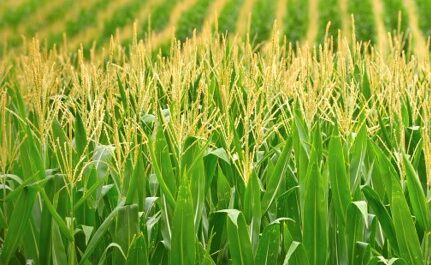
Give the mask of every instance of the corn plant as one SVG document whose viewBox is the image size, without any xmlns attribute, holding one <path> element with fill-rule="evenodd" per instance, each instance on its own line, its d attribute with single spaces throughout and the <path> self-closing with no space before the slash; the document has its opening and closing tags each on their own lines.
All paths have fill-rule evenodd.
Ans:
<svg viewBox="0 0 431 265">
<path fill-rule="evenodd" d="M 430 238 L 431 220 L 429 193 L 431 181 L 430 59 L 409 56 L 398 46 L 394 45 L 383 51 L 356 41 L 340 39 L 334 50 L 333 40 L 325 39 L 318 47 L 295 45 L 274 39 L 263 49 L 256 50 L 250 39 L 223 37 L 217 32 L 203 36 L 191 36 L 185 27 L 179 27 L 180 39 L 172 39 L 168 56 L 153 53 L 151 42 L 134 41 L 127 50 L 113 39 L 100 56 L 86 57 L 83 50 L 50 49 L 36 39 L 24 42 L 23 50 L 0 58 L 0 264 L 188 264 L 231 264 L 235 265 L 264 264 L 431 264 Z M 305 3 L 287 1 L 298 8 L 288 19 L 288 27 L 307 24 L 307 19 L 299 15 Z M 197 14 L 189 21 L 199 24 L 211 1 L 197 1 L 193 9 Z M 297 32 L 300 37 L 305 32 L 301 25 Z"/>
</svg>

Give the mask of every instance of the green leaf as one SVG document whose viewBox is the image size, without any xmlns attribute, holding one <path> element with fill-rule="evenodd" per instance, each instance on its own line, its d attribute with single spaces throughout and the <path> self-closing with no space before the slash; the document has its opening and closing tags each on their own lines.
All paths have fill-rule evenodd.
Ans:
<svg viewBox="0 0 431 265">
<path fill-rule="evenodd" d="M 120 259 L 114 260 L 114 264 L 124 264 L 126 257 L 122 248 L 120 245 L 114 242 L 112 242 L 105 248 L 98 261 L 98 265 L 102 265 L 107 264 L 106 259 L 107 253 L 119 256 Z"/>
<path fill-rule="evenodd" d="M 253 250 L 255 250 L 257 246 L 258 239 L 260 231 L 260 225 L 262 217 L 261 206 L 261 192 L 257 176 L 255 172 L 252 172 L 249 180 L 247 184 L 246 190 L 244 196 L 244 215 L 247 223 L 251 225 L 251 235 Z"/>
<path fill-rule="evenodd" d="M 87 261 L 96 248 L 100 242 L 118 213 L 124 206 L 124 202 L 120 202 L 116 208 L 107 216 L 103 222 L 98 228 L 93 235 L 85 251 L 82 256 L 81 261 L 80 259 L 79 265 L 85 265 Z"/>
<path fill-rule="evenodd" d="M 280 239 L 280 223 L 274 223 L 265 227 L 262 236 L 259 240 L 256 256 L 255 263 L 257 265 L 268 265 L 273 263 L 278 260 L 278 254 Z"/>
<path fill-rule="evenodd" d="M 363 186 L 362 191 L 367 200 L 368 205 L 373 211 L 376 215 L 381 225 L 383 231 L 385 235 L 389 241 L 397 253 L 398 251 L 398 246 L 395 234 L 395 228 L 391 217 L 389 213 L 380 200 L 378 196 L 375 191 L 368 186 Z"/>
<path fill-rule="evenodd" d="M 385 257 L 381 256 L 376 256 L 378 257 L 373 257 L 368 264 L 369 265 L 383 265 L 381 264 L 390 265 L 406 265 L 406 262 L 402 259 L 398 258 L 394 258 L 386 259 Z"/>
<path fill-rule="evenodd" d="M 313 143 L 307 175 L 307 180 L 305 183 L 304 191 L 303 236 L 303 243 L 311 265 L 325 264 L 327 257 L 328 234 L 327 229 L 328 222 L 327 195 L 327 177 L 325 173 L 320 175 L 318 155 Z"/>
<path fill-rule="evenodd" d="M 52 226 L 52 217 L 46 205 L 43 205 L 41 212 L 41 222 L 39 236 L 39 264 L 47 264 L 50 262 L 51 256 L 52 235 L 53 231 Z M 52 199 L 54 193 L 55 185 L 55 179 L 50 179 L 44 186 L 46 193 L 48 193 L 51 199 Z"/>
<path fill-rule="evenodd" d="M 192 137 L 187 137 L 184 145 L 185 151 L 181 159 L 182 173 L 182 177 L 187 179 L 191 184 L 191 192 L 193 201 L 194 217 L 194 226 L 197 228 L 200 224 L 204 205 L 206 180 L 204 162 L 203 158 L 204 150 L 200 145 L 199 139 Z"/>
<path fill-rule="evenodd" d="M 175 188 L 176 184 L 174 183 L 174 179 L 169 181 L 170 184 L 167 184 L 167 182 L 165 182 L 165 178 L 170 179 L 170 178 L 174 178 L 173 173 L 167 177 L 166 178 L 166 173 L 163 173 L 161 168 L 160 165 L 161 165 L 159 160 L 163 160 L 163 156 L 157 155 L 156 154 L 155 149 L 160 149 L 155 145 L 151 145 L 149 148 L 152 164 L 156 176 L 159 183 L 164 196 L 166 197 L 167 201 L 172 208 L 175 208 L 175 200 L 172 192 L 172 188 L 175 192 Z M 166 171 L 167 169 L 166 167 L 162 165 L 163 170 Z M 157 152 L 167 152 L 165 151 L 160 151 L 160 150 Z M 169 162 L 165 162 L 165 164 L 167 163 L 171 163 Z M 169 172 L 171 171 L 170 169 Z"/>
<path fill-rule="evenodd" d="M 371 91 L 371 87 L 367 71 L 365 69 L 363 76 L 361 88 L 361 91 L 366 100 L 369 101 L 371 97 L 372 93 Z"/>
<path fill-rule="evenodd" d="M 130 243 L 131 243 L 135 235 L 139 230 L 139 220 L 138 207 L 135 203 L 131 205 L 126 205 L 119 209 L 116 219 L 115 232 L 113 236 L 114 242 L 118 243 L 121 247 L 124 252 L 128 251 Z M 118 255 L 113 256 L 114 263 L 118 263 L 124 259 Z"/>
<path fill-rule="evenodd" d="M 83 123 L 82 119 L 78 111 L 77 111 L 75 115 L 75 137 L 74 139 L 78 158 L 82 156 L 87 145 L 87 137 L 84 124 Z"/>
<path fill-rule="evenodd" d="M 61 237 L 60 231 L 57 224 L 56 223 L 52 223 L 52 239 L 51 237 L 52 243 L 52 253 L 53 265 L 59 265 L 68 264 L 67 256 L 63 241 Z"/>
<path fill-rule="evenodd" d="M 148 257 L 148 251 L 144 235 L 140 234 L 136 235 L 138 236 L 135 236 L 130 246 L 127 256 L 126 265 L 145 265 L 149 264 Z"/>
<path fill-rule="evenodd" d="M 367 202 L 365 201 L 355 201 L 349 206 L 353 207 L 352 206 L 356 208 L 359 212 L 361 215 L 363 219 L 363 221 L 366 227 L 368 228 L 368 213 Z"/>
<path fill-rule="evenodd" d="M 411 163 L 405 154 L 403 156 L 406 172 L 408 193 L 413 212 L 416 217 L 419 226 L 422 230 L 426 231 L 430 231 L 431 227 L 431 223 L 430 212 L 429 208 L 427 205 L 424 191 L 423 190 L 418 176 Z"/>
<path fill-rule="evenodd" d="M 152 149 L 154 156 L 152 157 L 154 166 L 157 165 L 160 169 L 160 176 L 171 194 L 176 194 L 177 184 L 177 179 L 174 174 L 170 151 L 167 140 L 166 140 L 163 127 L 162 125 L 158 125 L 156 129 L 156 138 Z M 159 180 L 160 184 L 162 185 L 161 181 Z"/>
<path fill-rule="evenodd" d="M 181 184 L 179 191 L 175 209 L 173 218 L 172 233 L 172 238 L 170 256 L 170 264 L 177 264 L 182 265 L 195 264 L 196 246 L 196 239 L 194 225 L 194 212 L 192 198 L 190 188 L 184 184 Z"/>
<path fill-rule="evenodd" d="M 262 212 L 264 213 L 268 211 L 272 204 L 279 194 L 280 189 L 284 179 L 286 175 L 286 171 L 289 165 L 288 160 L 291 150 L 292 146 L 292 142 L 289 138 L 289 140 L 285 142 L 283 149 L 278 159 L 274 169 L 272 173 L 268 178 L 266 188 L 266 190 L 262 199 Z"/>
<path fill-rule="evenodd" d="M 140 178 L 144 178 L 144 170 L 143 159 L 141 155 L 139 155 L 135 166 L 133 170 L 132 177 L 130 181 L 128 190 L 127 191 L 126 199 L 125 203 L 126 205 L 134 203 L 133 202 L 133 200 L 137 193 L 138 189 L 138 183 L 145 183 L 144 181 L 140 181 L 139 182 Z"/>
<path fill-rule="evenodd" d="M 283 265 L 287 265 L 291 264 L 300 265 L 309 264 L 308 261 L 303 245 L 299 242 L 293 240 L 286 254 L 285 258 L 283 262 Z"/>
<path fill-rule="evenodd" d="M 3 247 L 0 256 L 0 264 L 9 264 L 9 262 L 18 247 L 18 245 L 22 238 L 28 224 L 36 197 L 36 192 L 34 188 L 30 187 L 24 187 L 15 203 L 15 206 L 12 212 L 10 219 L 9 225 L 3 245 Z"/>
<path fill-rule="evenodd" d="M 423 258 L 417 233 L 406 201 L 402 192 L 401 187 L 399 182 L 393 184 L 392 191 L 391 210 L 393 218 L 394 226 L 398 244 L 400 253 L 400 257 L 404 259 L 408 264 L 417 265 L 424 264 Z"/>
<path fill-rule="evenodd" d="M 349 264 L 355 264 L 355 260 L 359 254 L 357 252 L 357 242 L 365 241 L 364 236 L 364 228 L 365 224 L 368 224 L 368 213 L 366 207 L 368 206 L 362 202 L 352 202 L 349 206 L 347 212 L 347 217 L 345 229 L 345 235 L 347 247 L 348 252 Z"/>
<path fill-rule="evenodd" d="M 42 198 L 45 203 L 45 205 L 49 211 L 52 217 L 56 222 L 61 232 L 66 236 L 69 241 L 73 241 L 73 235 L 62 218 L 58 213 L 55 208 L 52 204 L 47 195 L 44 189 L 41 188 L 39 192 Z"/>
<path fill-rule="evenodd" d="M 361 182 L 360 174 L 362 169 L 364 165 L 366 155 L 367 147 L 367 129 L 365 124 L 363 124 L 360 129 L 358 133 L 350 150 L 350 179 L 351 189 L 354 193 L 359 186 Z"/>
<path fill-rule="evenodd" d="M 328 264 L 349 264 L 349 251 L 351 247 L 351 242 L 355 243 L 358 229 L 351 225 L 352 220 L 355 226 L 359 220 L 359 224 L 361 220 L 357 215 L 352 216 L 347 212 L 346 224 L 342 226 L 339 223 L 339 219 L 336 214 L 333 203 L 331 203 L 329 209 L 328 215 L 329 215 L 328 229 L 329 243 L 327 243 L 331 246 L 329 249 L 329 254 Z M 348 207 L 348 211 L 350 210 Z"/>
<path fill-rule="evenodd" d="M 93 157 L 93 161 L 96 168 L 97 173 L 97 177 L 100 179 L 104 178 L 108 175 L 109 165 L 114 155 L 114 151 L 115 147 L 110 145 L 97 145 L 94 151 Z"/>
<path fill-rule="evenodd" d="M 292 134 L 294 152 L 295 156 L 296 168 L 298 175 L 299 182 L 301 187 L 303 187 L 303 182 L 306 178 L 307 170 L 309 159 L 310 151 L 308 129 L 305 123 L 300 117 L 300 113 L 294 116 L 293 127 L 293 136 Z"/>
<path fill-rule="evenodd" d="M 387 195 L 387 199 L 391 197 L 392 182 L 392 178 L 397 178 L 398 175 L 392 164 L 390 160 L 390 156 L 384 153 L 384 152 L 377 144 L 370 140 L 369 140 L 367 145 L 370 149 L 374 155 L 373 161 L 373 165 L 375 170 L 371 176 L 372 181 L 374 190 L 375 190 L 382 201 Z"/>
<path fill-rule="evenodd" d="M 328 154 L 328 159 L 329 177 L 331 186 L 332 200 L 334 204 L 334 208 L 338 218 L 341 225 L 344 226 L 346 220 L 346 216 L 347 208 L 351 202 L 350 190 L 349 183 L 350 182 L 347 174 L 346 165 L 344 158 L 343 149 L 341 139 L 339 134 L 338 129 L 336 129 L 330 140 Z"/>
<path fill-rule="evenodd" d="M 431 232 L 426 232 L 422 240 L 422 252 L 424 256 L 425 265 L 426 264 L 431 264 Z"/>
<path fill-rule="evenodd" d="M 224 161 L 228 164 L 230 165 L 231 163 L 228 155 L 225 149 L 223 148 L 218 148 L 216 149 L 211 150 L 205 155 L 212 155 Z"/>
<path fill-rule="evenodd" d="M 283 224 L 284 243 L 284 247 L 286 251 L 286 255 L 284 260 L 283 265 L 307 265 L 309 264 L 308 257 L 306 253 L 305 249 L 302 243 L 297 241 L 294 241 L 288 229 L 286 224 Z"/>
<path fill-rule="evenodd" d="M 94 229 L 94 228 L 95 227 L 91 226 L 82 225 L 82 230 L 84 234 L 85 238 L 85 244 L 87 245 L 89 240 L 91 237 L 92 233 Z"/>
<path fill-rule="evenodd" d="M 249 234 L 245 220 L 244 216 L 239 210 L 233 209 L 219 210 L 218 212 L 222 212 L 227 213 L 228 218 L 227 225 L 227 233 L 230 256 L 232 259 L 232 265 L 253 265 L 254 263 L 251 243 Z"/>
<path fill-rule="evenodd" d="M 209 252 L 211 248 L 209 245 L 207 245 L 205 250 L 204 246 L 199 242 L 197 242 L 197 257 L 196 264 L 203 265 L 216 265 L 216 264 L 211 257 L 211 256 L 209 253 Z M 210 245 L 212 242 L 212 238 L 210 238 Z"/>
</svg>

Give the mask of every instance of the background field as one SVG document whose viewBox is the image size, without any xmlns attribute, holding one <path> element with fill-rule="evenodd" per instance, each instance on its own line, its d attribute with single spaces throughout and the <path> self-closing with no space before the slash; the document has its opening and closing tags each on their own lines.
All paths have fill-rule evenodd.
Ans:
<svg viewBox="0 0 431 265">
<path fill-rule="evenodd" d="M 87 50 L 94 45 L 99 49 L 110 40 L 111 35 L 115 35 L 122 44 L 130 44 L 133 37 L 133 23 L 137 21 L 136 30 L 139 39 L 147 38 L 150 29 L 156 36 L 157 43 L 161 45 L 172 37 L 173 33 L 181 40 L 191 36 L 193 31 L 216 30 L 220 32 L 242 35 L 249 31 L 251 41 L 255 44 L 271 39 L 274 19 L 278 21 L 278 30 L 290 42 L 322 42 L 326 31 L 327 23 L 331 22 L 329 33 L 335 36 L 339 29 L 346 36 L 351 36 L 352 30 L 351 15 L 355 16 L 356 23 L 355 30 L 357 40 L 370 41 L 374 44 L 385 46 L 385 39 L 387 32 L 397 32 L 411 33 L 416 44 L 421 49 L 425 49 L 426 42 L 431 33 L 431 17 L 430 13 L 431 3 L 427 0 L 289 0 L 126 0 L 93 0 L 83 1 L 61 0 L 14 0 L 0 3 L 0 37 L 3 53 L 7 46 L 8 50 L 22 46 L 23 36 L 30 38 L 36 35 L 50 47 L 55 44 L 60 45 L 66 34 L 70 50 L 76 50 L 82 44 Z"/>
<path fill-rule="evenodd" d="M 14 0 L 0 3 L 0 264 L 80 265 L 113 264 L 161 264 L 165 265 L 224 264 L 241 265 L 404 264 L 423 265 L 431 263 L 431 70 L 429 39 L 431 33 L 430 0 L 143 0 Z"/>
</svg>

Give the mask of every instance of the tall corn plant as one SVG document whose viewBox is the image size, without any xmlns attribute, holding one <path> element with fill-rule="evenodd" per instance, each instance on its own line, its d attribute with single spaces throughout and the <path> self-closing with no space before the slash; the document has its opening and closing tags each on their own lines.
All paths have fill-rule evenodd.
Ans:
<svg viewBox="0 0 431 265">
<path fill-rule="evenodd" d="M 393 52 L 386 58 L 366 53 L 359 44 L 352 47 L 341 41 L 336 52 L 329 49 L 329 44 L 314 52 L 298 46 L 296 51 L 273 41 L 272 47 L 255 53 L 250 43 L 213 36 L 206 39 L 195 38 L 179 46 L 174 41 L 168 58 L 156 56 L 143 43 L 134 43 L 126 55 L 121 46 L 111 45 L 107 58 L 86 60 L 80 52 L 75 62 L 63 60 L 69 55 L 59 52 L 43 53 L 35 43 L 25 55 L 3 59 L 2 63 L 11 67 L 0 80 L 0 144 L 3 155 L 0 160 L 2 197 L 0 211 L 1 264 L 235 264 L 428 264 L 430 260 L 429 161 L 429 89 L 430 76 L 425 72 L 430 62 L 409 61 Z"/>
</svg>

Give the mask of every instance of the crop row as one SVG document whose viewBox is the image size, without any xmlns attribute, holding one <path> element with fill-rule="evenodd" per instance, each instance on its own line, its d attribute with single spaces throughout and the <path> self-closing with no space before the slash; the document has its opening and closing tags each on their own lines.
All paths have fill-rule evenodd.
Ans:
<svg viewBox="0 0 431 265">
<path fill-rule="evenodd" d="M 404 4 L 402 0 L 384 0 L 384 11 L 383 18 L 387 31 L 394 31 L 399 29 L 403 33 L 408 33 L 408 28 L 409 20 Z"/>
<path fill-rule="evenodd" d="M 257 43 L 258 44 L 263 42 L 269 39 L 272 31 L 273 25 L 275 19 L 275 15 L 277 4 L 277 0 L 266 1 L 268 0 L 257 0 L 254 4 L 252 11 L 250 30 L 250 37 L 253 43 Z"/>
<path fill-rule="evenodd" d="M 286 13 L 281 29 L 289 41 L 294 43 L 303 40 L 307 33 L 309 20 L 309 1 L 287 0 Z M 253 4 L 250 33 L 252 39 L 257 43 L 263 42 L 269 38 L 275 16 L 276 1 L 257 1 Z M 357 40 L 367 40 L 376 41 L 376 28 L 375 19 L 370 0 L 363 1 L 353 0 L 348 2 L 348 13 L 354 15 Z M 122 28 L 136 19 L 137 11 L 146 3 L 134 0 L 126 3 L 113 13 L 112 17 L 103 22 L 103 28 L 101 33 L 94 37 L 99 49 L 107 41 L 117 28 Z M 79 32 L 97 24 L 97 13 L 106 9 L 112 0 L 98 0 L 88 8 L 82 8 L 77 17 L 65 22 L 64 32 L 70 40 L 77 36 Z M 340 4 L 339 0 L 330 0 L 328 1 L 318 1 L 318 33 L 316 37 L 317 42 L 322 42 L 326 31 L 327 22 L 332 22 L 328 33 L 335 37 L 337 32 L 342 26 Z M 199 0 L 190 9 L 185 11 L 176 25 L 178 39 L 183 40 L 190 36 L 194 28 L 199 31 L 206 16 L 211 1 L 205 0 Z M 409 32 L 409 20 L 404 2 L 400 0 L 383 0 L 383 20 L 387 31 L 397 30 L 399 22 L 401 32 Z M 151 12 L 151 22 L 147 19 L 143 19 L 138 32 L 138 38 L 143 38 L 149 29 L 155 32 L 159 32 L 167 26 L 170 14 L 179 1 L 169 1 L 165 0 L 156 5 Z M 15 27 L 38 8 L 42 8 L 49 3 L 42 1 L 27 0 L 9 12 L 5 12 L 0 21 L 0 28 Z M 227 0 L 218 18 L 219 32 L 225 32 L 234 33 L 238 18 L 239 12 L 244 0 Z M 61 19 L 76 2 L 67 0 L 45 16 L 45 20 L 38 23 L 31 23 L 26 30 L 26 35 L 31 36 L 41 28 Z M 427 37 L 431 34 L 431 21 L 428 17 L 428 9 L 429 1 L 423 0 L 415 0 L 416 4 L 420 27 Z M 48 39 L 49 46 L 62 40 L 63 32 L 52 32 Z M 21 46 L 21 36 L 17 34 L 10 37 L 7 41 L 9 47 Z M 124 40 L 124 44 L 130 43 L 130 39 Z M 90 47 L 91 43 L 86 43 L 86 48 Z"/>
<path fill-rule="evenodd" d="M 49 4 L 49 1 L 45 0 L 27 0 L 22 3 L 16 7 L 10 10 L 4 10 L 4 14 L 1 14 L 0 23 L 0 30 L 1 28 L 10 27 L 15 28 L 18 24 L 25 20 L 29 16 L 38 9 L 43 7 L 45 5 Z"/>
<path fill-rule="evenodd" d="M 179 40 L 184 41 L 186 38 L 192 36 L 193 30 L 197 30 L 199 32 L 202 27 L 205 20 L 208 14 L 208 9 L 213 1 L 209 0 L 198 0 L 195 4 L 182 14 L 176 26 L 176 30 L 175 35 Z"/>
<path fill-rule="evenodd" d="M 285 18 L 284 29 L 284 33 L 286 36 L 288 41 L 294 43 L 301 41 L 305 37 L 307 33 L 308 26 L 309 20 L 309 0 L 294 0 L 288 1 L 287 12 Z"/>
<path fill-rule="evenodd" d="M 77 17 L 65 22 L 64 32 L 54 32 L 49 36 L 48 40 L 49 46 L 61 42 L 64 34 L 70 39 L 74 38 L 80 32 L 96 24 L 97 23 L 96 19 L 97 19 L 96 13 L 101 12 L 108 7 L 108 5 L 113 1 L 109 0 L 96 0 L 96 2 L 88 8 L 85 8 L 80 11 Z"/>
<path fill-rule="evenodd" d="M 339 0 L 318 0 L 319 16 L 319 27 L 317 39 L 318 42 L 323 43 L 326 34 L 327 32 L 329 37 L 332 36 L 336 39 L 338 35 L 338 31 L 342 29 L 341 15 L 340 4 Z M 330 23 L 330 27 L 328 33 L 327 30 L 328 23 Z"/>
<path fill-rule="evenodd" d="M 240 9 L 244 1 L 245 0 L 227 0 L 225 5 L 221 11 L 218 18 L 218 28 L 219 32 L 224 34 L 229 33 L 234 33 L 236 29 L 237 20 L 239 15 Z"/>
<path fill-rule="evenodd" d="M 348 0 L 348 10 L 350 14 L 353 14 L 355 22 L 355 34 L 357 39 L 361 41 L 370 41 L 375 44 L 377 34 L 375 22 L 375 18 L 373 13 L 371 0 Z"/>
<path fill-rule="evenodd" d="M 431 14 L 429 11 L 431 7 L 431 2 L 426 0 L 415 0 L 416 6 L 417 7 L 418 19 L 419 25 L 421 29 L 426 37 L 427 39 L 431 34 Z"/>
<path fill-rule="evenodd" d="M 46 52 L 34 42 L 28 52 L 12 58 L 1 59 L 0 80 L 0 217 L 1 264 L 26 264 L 32 260 L 40 264 L 181 264 L 207 264 L 260 265 L 269 263 L 303 265 L 334 264 L 369 264 L 390 263 L 422 265 L 431 263 L 431 254 L 428 249 L 431 214 L 427 197 L 431 184 L 431 114 L 429 61 L 410 60 L 392 49 L 385 58 L 364 52 L 358 45 L 345 46 L 337 52 L 304 48 L 297 53 L 275 42 L 272 50 L 263 49 L 257 53 L 251 44 L 242 39 L 222 41 L 214 36 L 171 47 L 171 57 L 162 58 L 139 46 L 132 46 L 127 55 L 121 50 L 107 58 L 85 61 L 75 60 L 55 51 Z"/>
<path fill-rule="evenodd" d="M 151 12 L 151 19 L 150 21 L 146 20 L 144 22 L 141 26 L 141 32 L 146 33 L 149 31 L 156 33 L 160 32 L 162 30 L 166 27 L 169 22 L 170 15 L 173 9 L 180 1 L 181 0 L 164 0 L 161 4 L 157 5 Z M 141 34 L 140 36 L 141 38 L 145 35 Z"/>
<path fill-rule="evenodd" d="M 124 5 L 111 16 L 108 20 L 103 23 L 103 28 L 101 33 L 99 36 L 95 36 L 96 40 L 97 46 L 100 47 L 106 43 L 112 35 L 114 35 L 116 30 L 122 28 L 127 25 L 131 24 L 134 20 L 139 10 L 142 6 L 146 4 L 147 0 L 133 0 L 128 2 L 128 3 Z"/>
</svg>

